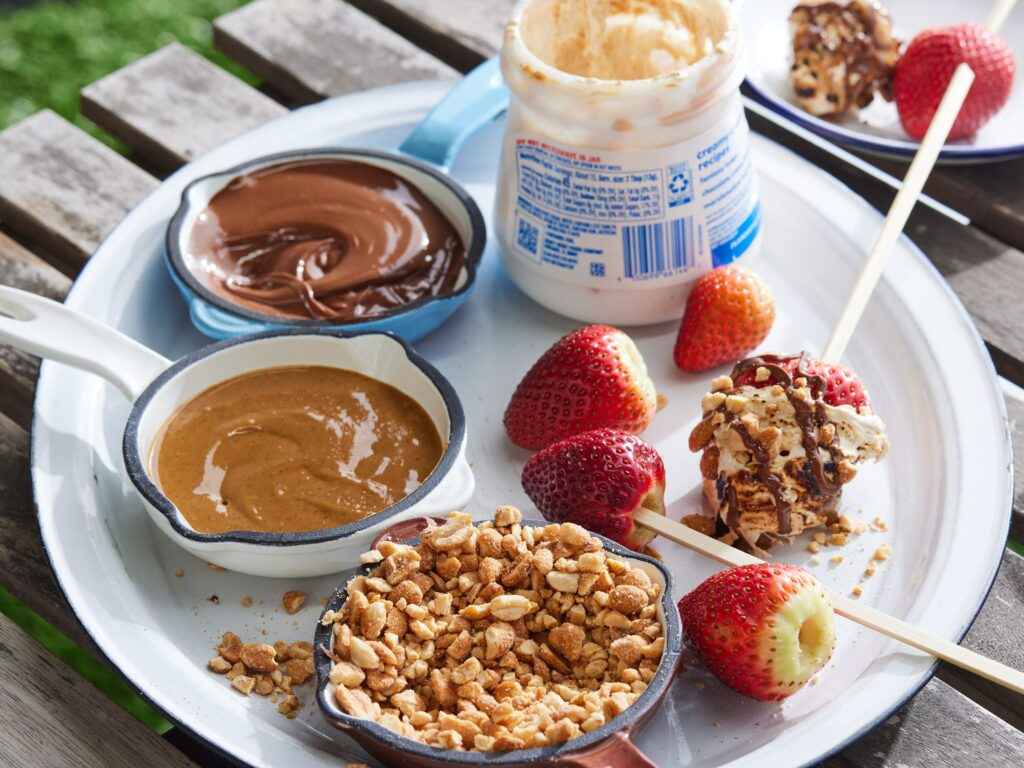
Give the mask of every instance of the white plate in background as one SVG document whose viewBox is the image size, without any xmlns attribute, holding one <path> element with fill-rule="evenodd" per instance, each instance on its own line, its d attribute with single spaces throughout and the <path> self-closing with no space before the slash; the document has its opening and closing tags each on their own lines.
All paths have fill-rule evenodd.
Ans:
<svg viewBox="0 0 1024 768">
<path fill-rule="evenodd" d="M 151 524 L 122 472 L 120 442 L 128 405 L 117 391 L 94 377 L 47 361 L 38 386 L 32 448 L 33 476 L 41 530 L 54 571 L 79 619 L 104 653 L 145 696 L 177 723 L 215 747 L 256 768 L 311 768 L 367 759 L 353 742 L 323 723 L 309 685 L 299 690 L 305 706 L 297 720 L 286 720 L 261 696 L 242 697 L 205 668 L 221 632 L 232 629 L 246 639 L 310 639 L 320 606 L 337 579 L 267 580 L 209 570 L 169 541 Z M 922 254 L 903 238 L 847 355 L 871 390 L 876 408 L 887 421 L 893 449 L 886 463 L 864 468 L 849 488 L 841 509 L 853 517 L 886 519 L 889 532 L 866 534 L 843 549 L 844 563 L 830 567 L 827 549 L 814 571 L 832 590 L 849 593 L 877 545 L 890 542 L 895 554 L 866 585 L 865 601 L 947 638 L 959 639 L 976 615 L 996 573 L 1006 538 L 1012 489 L 1010 448 L 1003 401 L 986 351 L 962 306 Z M 757 703 L 726 690 L 698 666 L 683 673 L 637 742 L 663 766 L 797 766 L 815 763 L 876 724 L 927 682 L 932 659 L 840 620 L 840 645 L 818 682 L 780 705 Z M 310 146 L 341 145 L 394 147 L 446 90 L 444 83 L 402 85 L 332 100 L 301 110 L 224 145 L 174 175 L 124 220 L 90 260 L 66 302 L 173 358 L 204 344 L 163 267 L 163 232 L 189 180 L 263 154 Z M 764 349 L 785 352 L 822 345 L 882 219 L 876 212 L 834 179 L 783 148 L 755 135 L 753 149 L 764 206 L 765 248 L 759 269 L 776 294 L 779 318 Z M 468 456 L 478 478 L 474 515 L 486 518 L 499 502 L 530 506 L 519 486 L 519 471 L 527 454 L 507 443 L 501 424 L 502 410 L 524 370 L 558 337 L 576 325 L 533 304 L 502 273 L 492 237 L 472 298 L 452 320 L 416 347 L 453 382 L 468 415 Z M 677 519 L 700 503 L 698 460 L 685 446 L 712 374 L 684 375 L 673 366 L 674 323 L 633 332 L 667 404 L 644 435 L 665 457 L 671 515 Z M 490 213 L 502 123 L 495 123 L 470 142 L 452 173 Z M 657 546 L 673 569 L 680 596 L 717 569 L 712 563 L 664 541 Z M 281 594 L 292 588 L 310 593 L 308 605 L 294 617 L 280 610 Z M 803 541 L 775 552 L 780 559 L 807 565 L 810 557 Z M 257 602 L 247 609 L 239 604 L 246 594 Z"/>
<path fill-rule="evenodd" d="M 797 0 L 746 0 L 739 8 L 740 25 L 747 51 L 747 84 L 754 97 L 772 109 L 836 143 L 867 152 L 907 160 L 917 151 L 918 142 L 910 138 L 902 128 L 895 104 L 877 97 L 868 108 L 833 120 L 813 116 L 798 105 L 789 77 L 792 60 L 792 46 L 788 17 Z M 1020 72 L 1024 50 L 1024 9 L 1017 9 L 1006 21 L 1000 33 L 1016 54 L 1018 70 L 1009 100 L 1002 110 L 972 138 L 947 143 L 940 156 L 940 162 L 969 164 L 1002 160 L 1024 155 L 1024 74 Z M 989 2 L 966 3 L 961 0 L 881 0 L 892 16 L 895 35 L 906 44 L 917 34 L 927 28 L 966 22 L 984 23 L 991 7 Z"/>
</svg>

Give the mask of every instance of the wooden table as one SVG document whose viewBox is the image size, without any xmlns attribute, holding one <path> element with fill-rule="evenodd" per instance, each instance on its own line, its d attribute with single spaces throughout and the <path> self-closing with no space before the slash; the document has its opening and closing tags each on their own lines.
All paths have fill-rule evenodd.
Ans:
<svg viewBox="0 0 1024 768">
<path fill-rule="evenodd" d="M 132 160 L 122 157 L 51 112 L 43 111 L 0 133 L 0 282 L 60 299 L 103 237 L 169 172 L 228 139 L 285 113 L 290 108 L 348 92 L 409 80 L 455 78 L 496 52 L 513 0 L 258 0 L 214 22 L 215 45 L 264 81 L 262 90 L 254 89 L 179 44 L 171 44 L 82 90 L 82 112 L 133 150 Z M 153 735 L 40 648 L 7 619 L 0 616 L 0 750 L 6 766 L 148 766 L 227 765 L 223 759 L 177 730 L 163 738 Z M 932 177 L 927 191 L 971 217 L 974 225 L 962 228 L 919 206 L 907 230 L 953 287 L 976 322 L 1001 376 L 1024 385 L 1024 164 L 1023 160 L 975 167 L 941 169 Z M 879 727 L 826 762 L 827 766 L 1019 766 L 1024 764 L 1024 699 L 943 664 L 934 679 L 910 702 Z M 24 602 L 85 647 L 92 646 L 57 588 L 40 541 L 30 491 L 27 451 L 37 359 L 0 346 L 0 581 Z M 996 584 L 964 644 L 1018 668 L 1024 668 L 1024 558 L 1007 549 Z M 752 128 L 788 146 L 835 175 L 880 209 L 887 207 L 893 191 L 751 115 Z M 1024 542 L 1023 401 L 1007 398 L 1017 449 L 1017 487 L 1012 536 Z M 900 176 L 903 168 L 879 163 Z"/>
</svg>

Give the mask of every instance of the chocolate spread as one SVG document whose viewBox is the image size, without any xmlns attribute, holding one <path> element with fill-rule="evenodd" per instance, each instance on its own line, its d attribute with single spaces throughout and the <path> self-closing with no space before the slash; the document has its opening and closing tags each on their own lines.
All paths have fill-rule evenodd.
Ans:
<svg viewBox="0 0 1024 768">
<path fill-rule="evenodd" d="M 443 454 L 444 446 L 432 419 L 418 403 L 392 386 L 352 371 L 325 367 L 282 367 L 262 370 L 225 381 L 199 394 L 169 419 L 151 457 L 152 473 L 163 491 L 195 530 L 208 533 L 235 531 L 297 532 L 327 529 L 367 517 L 401 500 L 426 480 Z"/>
<path fill-rule="evenodd" d="M 391 171 L 364 162 L 328 159 L 286 163 L 243 175 L 219 192 L 197 219 L 185 257 L 186 268 L 210 291 L 232 304 L 258 314 L 282 317 L 348 321 L 382 315 L 423 299 L 453 292 L 465 262 L 466 248 L 450 221 L 419 189 Z"/>
</svg>

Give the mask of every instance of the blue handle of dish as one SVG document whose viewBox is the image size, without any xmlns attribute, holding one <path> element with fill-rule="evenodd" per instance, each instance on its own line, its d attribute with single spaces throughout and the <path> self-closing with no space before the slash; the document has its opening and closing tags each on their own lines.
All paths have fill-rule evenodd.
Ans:
<svg viewBox="0 0 1024 768">
<path fill-rule="evenodd" d="M 503 82 L 498 59 L 492 58 L 479 66 L 462 79 L 414 130 L 399 148 L 401 152 L 426 161 L 444 170 L 449 169 L 463 143 L 477 130 L 503 112 L 508 107 L 509 93 Z"/>
<path fill-rule="evenodd" d="M 236 316 L 211 305 L 207 302 L 197 297 L 193 297 L 189 302 L 189 311 L 192 322 L 203 334 L 216 339 L 224 339 L 270 329 L 271 325 L 256 322 Z"/>
</svg>

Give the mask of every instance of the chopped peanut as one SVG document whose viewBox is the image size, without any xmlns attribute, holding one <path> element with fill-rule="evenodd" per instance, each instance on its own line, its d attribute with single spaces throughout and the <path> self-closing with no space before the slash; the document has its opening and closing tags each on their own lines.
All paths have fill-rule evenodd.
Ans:
<svg viewBox="0 0 1024 768">
<path fill-rule="evenodd" d="M 416 548 L 385 541 L 360 561 L 375 567 L 369 574 L 350 581 L 346 605 L 324 618 L 334 626 L 330 679 L 336 704 L 350 716 L 371 719 L 403 736 L 437 748 L 496 752 L 559 744 L 596 730 L 633 704 L 653 678 L 666 645 L 656 607 L 662 591 L 645 570 L 622 558 L 606 556 L 600 541 L 575 524 L 525 526 L 518 508 L 499 507 L 493 521 L 475 527 L 468 515 L 454 512 L 444 524 L 425 532 Z M 287 660 L 284 670 L 302 679 Z"/>
</svg>

